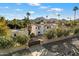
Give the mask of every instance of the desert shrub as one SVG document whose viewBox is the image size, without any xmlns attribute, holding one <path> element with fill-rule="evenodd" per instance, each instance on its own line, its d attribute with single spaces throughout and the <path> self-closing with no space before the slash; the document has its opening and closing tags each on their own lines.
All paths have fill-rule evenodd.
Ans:
<svg viewBox="0 0 79 59">
<path fill-rule="evenodd" d="M 60 28 L 56 28 L 58 29 L 55 29 L 55 33 L 56 37 L 60 37 L 63 36 L 64 31 Z"/>
<path fill-rule="evenodd" d="M 45 32 L 45 35 L 44 33 L 45 37 L 49 39 L 56 38 L 64 36 L 68 36 L 70 34 L 71 30 L 67 29 L 57 28 L 56 29 L 48 30 L 49 31 Z"/>
<path fill-rule="evenodd" d="M 68 36 L 70 34 L 70 30 L 64 30 L 63 33 L 64 36 Z"/>
<path fill-rule="evenodd" d="M 79 34 L 79 28 L 75 27 L 77 28 L 74 28 L 74 34 Z"/>
<path fill-rule="evenodd" d="M 18 35 L 14 38 L 16 42 L 17 43 L 22 44 L 22 45 L 27 43 L 30 38 L 29 37 L 25 35 L 21 36 L 22 35 L 18 36 Z"/>
<path fill-rule="evenodd" d="M 5 37 L 1 36 L 0 39 L 0 48 L 8 48 L 12 47 L 14 43 L 12 38 L 10 37 Z"/>
<path fill-rule="evenodd" d="M 32 33 L 30 34 L 30 38 L 32 38 L 36 36 L 34 35 L 36 34 Z"/>
<path fill-rule="evenodd" d="M 47 39 L 51 39 L 55 37 L 55 35 L 53 34 L 55 34 L 54 30 L 49 30 L 44 33 L 44 34 Z"/>
</svg>

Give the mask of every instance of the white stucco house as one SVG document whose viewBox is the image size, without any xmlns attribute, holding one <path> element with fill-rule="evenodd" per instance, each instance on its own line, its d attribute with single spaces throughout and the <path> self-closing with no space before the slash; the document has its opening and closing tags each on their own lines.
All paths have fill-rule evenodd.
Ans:
<svg viewBox="0 0 79 59">
<path fill-rule="evenodd" d="M 57 26 L 57 24 L 53 23 L 43 23 L 43 22 L 40 24 L 32 24 L 31 29 L 31 33 L 34 33 L 37 37 L 37 35 L 41 35 L 45 33 L 45 31 L 47 31 L 49 29 L 56 28 Z"/>
<path fill-rule="evenodd" d="M 27 28 L 24 28 L 20 30 L 16 30 L 18 29 L 11 30 L 12 34 L 13 37 L 15 33 L 17 36 L 17 34 L 20 35 L 28 35 L 28 31 Z"/>
</svg>

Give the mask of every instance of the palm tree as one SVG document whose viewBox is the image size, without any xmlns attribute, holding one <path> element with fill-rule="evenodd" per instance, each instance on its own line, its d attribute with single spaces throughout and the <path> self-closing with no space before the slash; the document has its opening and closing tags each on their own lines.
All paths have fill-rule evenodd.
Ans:
<svg viewBox="0 0 79 59">
<path fill-rule="evenodd" d="M 67 19 L 71 20 L 71 17 L 67 17 Z"/>
<path fill-rule="evenodd" d="M 29 23 L 30 22 L 28 18 L 27 20 L 26 16 L 23 20 L 24 28 L 25 26 L 26 28 Z"/>
<path fill-rule="evenodd" d="M 0 17 L 0 21 L 4 21 L 5 19 L 5 17 Z"/>
<path fill-rule="evenodd" d="M 48 19 L 48 16 L 46 16 L 46 19 Z"/>
<path fill-rule="evenodd" d="M 15 30 L 16 29 L 17 21 L 16 19 L 13 19 L 12 22 L 14 26 Z"/>
<path fill-rule="evenodd" d="M 29 19 L 29 18 L 31 14 L 28 12 L 26 13 L 27 19 L 27 23 L 28 35 L 30 35 L 31 31 L 31 23 Z"/>
<path fill-rule="evenodd" d="M 7 21 L 6 21 L 5 17 L 1 16 L 3 17 L 0 17 L 0 22 L 6 23 L 4 24 L 7 25 Z"/>
<path fill-rule="evenodd" d="M 73 9 L 74 13 L 74 21 L 76 18 L 76 12 L 78 9 L 78 7 L 76 5 Z"/>
<path fill-rule="evenodd" d="M 60 18 L 60 14 L 57 14 L 58 18 L 59 20 Z"/>
<path fill-rule="evenodd" d="M 31 14 L 28 12 L 26 13 L 28 20 Z"/>
</svg>

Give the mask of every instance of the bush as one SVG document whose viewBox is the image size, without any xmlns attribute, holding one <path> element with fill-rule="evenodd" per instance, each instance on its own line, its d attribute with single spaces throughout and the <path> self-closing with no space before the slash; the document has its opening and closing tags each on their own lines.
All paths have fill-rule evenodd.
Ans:
<svg viewBox="0 0 79 59">
<path fill-rule="evenodd" d="M 64 34 L 63 33 L 62 29 L 58 28 L 56 30 L 55 28 L 55 33 L 56 37 L 60 37 Z"/>
<path fill-rule="evenodd" d="M 74 28 L 74 34 L 79 34 L 79 28 Z"/>
<path fill-rule="evenodd" d="M 55 30 L 56 35 L 55 33 L 56 37 L 67 36 L 70 34 L 70 30 L 68 29 L 58 28 L 56 29 Z"/>
<path fill-rule="evenodd" d="M 56 28 L 57 29 L 49 30 L 46 32 L 44 33 L 46 34 L 44 34 L 46 38 L 51 39 L 57 37 L 68 36 L 69 35 L 71 31 L 68 29 Z"/>
<path fill-rule="evenodd" d="M 12 47 L 14 43 L 12 39 L 13 38 L 7 38 L 2 36 L 1 38 L 0 36 L 0 48 L 8 48 Z"/>
<path fill-rule="evenodd" d="M 30 34 L 30 38 L 32 38 L 36 36 L 34 35 L 36 34 L 32 33 Z"/>
<path fill-rule="evenodd" d="M 45 34 L 44 34 L 47 39 L 51 39 L 55 37 L 54 33 L 55 34 L 56 33 L 52 30 L 47 30 L 49 31 L 45 32 Z"/>
<path fill-rule="evenodd" d="M 16 41 L 16 43 L 22 44 L 22 45 L 27 43 L 29 39 L 30 38 L 25 35 L 21 36 L 17 36 L 14 38 Z"/>
<path fill-rule="evenodd" d="M 70 35 L 70 30 L 64 30 L 63 35 L 66 36 Z"/>
</svg>

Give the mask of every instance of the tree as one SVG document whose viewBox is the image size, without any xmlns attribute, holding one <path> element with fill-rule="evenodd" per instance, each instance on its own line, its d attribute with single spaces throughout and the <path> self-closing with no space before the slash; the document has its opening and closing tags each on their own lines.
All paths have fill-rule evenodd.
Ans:
<svg viewBox="0 0 79 59">
<path fill-rule="evenodd" d="M 48 16 L 46 16 L 46 19 L 48 19 Z"/>
<path fill-rule="evenodd" d="M 59 20 L 60 18 L 60 14 L 57 14 L 58 18 Z"/>
<path fill-rule="evenodd" d="M 29 19 L 30 14 L 31 15 L 28 11 L 26 14 L 28 19 Z"/>
<path fill-rule="evenodd" d="M 16 19 L 13 19 L 12 22 L 14 26 L 15 30 L 16 29 L 17 21 Z"/>
<path fill-rule="evenodd" d="M 0 21 L 5 21 L 5 17 L 0 17 Z"/>
<path fill-rule="evenodd" d="M 0 20 L 0 36 L 8 36 L 10 33 L 10 31 L 7 25 L 6 21 L 4 17 L 1 17 Z"/>
<path fill-rule="evenodd" d="M 4 17 L 1 17 L 0 20 L 0 48 L 8 48 L 12 46 L 13 44 L 13 42 L 11 38 L 11 34 L 10 30 L 7 25 L 7 23 Z"/>
<path fill-rule="evenodd" d="M 32 15 L 28 12 L 26 13 L 27 17 L 28 22 L 29 21 L 27 25 L 28 33 L 29 36 L 31 32 L 31 23 L 29 19 L 29 16 Z"/>
<path fill-rule="evenodd" d="M 23 20 L 24 26 L 25 27 L 27 27 L 30 22 L 30 20 L 29 19 L 25 17 Z"/>
<path fill-rule="evenodd" d="M 73 9 L 74 13 L 74 21 L 76 18 L 76 12 L 78 9 L 78 7 L 76 5 Z"/>
</svg>

